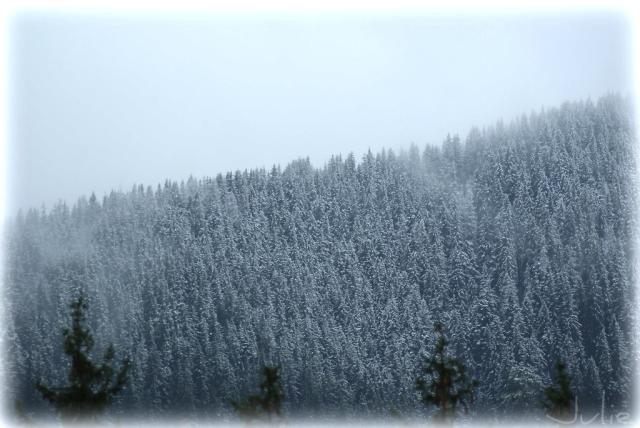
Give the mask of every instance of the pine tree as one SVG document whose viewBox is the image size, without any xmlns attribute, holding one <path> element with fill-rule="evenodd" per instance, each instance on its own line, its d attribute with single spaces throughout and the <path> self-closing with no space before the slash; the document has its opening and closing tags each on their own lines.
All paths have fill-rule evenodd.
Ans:
<svg viewBox="0 0 640 428">
<path fill-rule="evenodd" d="M 427 407 L 432 405 L 437 408 L 436 419 L 443 423 L 451 422 L 455 416 L 458 404 L 462 404 L 465 410 L 468 410 L 469 401 L 473 400 L 474 390 L 478 386 L 478 381 L 467 377 L 464 364 L 453 357 L 447 355 L 446 349 L 448 342 L 444 334 L 444 329 L 442 323 L 435 323 L 434 330 L 438 336 L 433 354 L 425 362 L 422 369 L 423 375 L 416 380 L 416 388 L 420 392 L 422 403 Z"/>
<path fill-rule="evenodd" d="M 243 417 L 248 419 L 259 418 L 265 418 L 270 420 L 275 416 L 282 417 L 282 403 L 284 395 L 280 380 L 279 367 L 271 365 L 265 365 L 262 370 L 263 380 L 260 386 L 260 393 L 258 394 L 249 396 L 244 402 L 238 402 L 232 401 L 231 403 L 235 410 Z"/>
<path fill-rule="evenodd" d="M 544 390 L 545 399 L 543 403 L 547 411 L 549 416 L 557 419 L 564 420 L 570 419 L 572 415 L 572 404 L 574 400 L 574 394 L 571 388 L 569 375 L 565 372 L 566 366 L 562 360 L 557 360 L 555 368 L 555 383 Z"/>
<path fill-rule="evenodd" d="M 71 329 L 63 329 L 64 343 L 64 353 L 72 360 L 68 376 L 69 385 L 61 387 L 50 387 L 38 382 L 36 387 L 43 397 L 53 405 L 63 419 L 72 420 L 84 419 L 94 417 L 103 412 L 108 405 L 112 403 L 113 398 L 123 390 L 126 385 L 131 364 L 128 358 L 124 358 L 117 373 L 113 366 L 115 354 L 114 348 L 110 345 L 106 350 L 101 364 L 97 365 L 91 361 L 90 353 L 95 343 L 89 329 L 85 326 L 87 306 L 83 294 L 70 304 L 72 322 Z"/>
</svg>

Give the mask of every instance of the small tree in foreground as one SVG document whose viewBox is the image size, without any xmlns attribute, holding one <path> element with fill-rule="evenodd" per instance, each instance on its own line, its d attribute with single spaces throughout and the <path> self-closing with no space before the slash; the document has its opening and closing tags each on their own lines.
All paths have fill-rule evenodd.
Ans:
<svg viewBox="0 0 640 428">
<path fill-rule="evenodd" d="M 570 419 L 572 416 L 572 404 L 574 400 L 574 395 L 571 389 L 569 376 L 566 372 L 566 364 L 561 360 L 557 360 L 555 367 L 555 383 L 544 390 L 544 394 L 545 398 L 543 402 L 548 415 L 556 419 Z"/>
<path fill-rule="evenodd" d="M 279 370 L 278 366 L 265 365 L 262 370 L 263 380 L 260 386 L 260 394 L 249 396 L 247 400 L 239 403 L 234 401 L 231 404 L 240 415 L 247 418 L 254 418 L 267 417 L 270 421 L 274 415 L 282 416 L 282 403 L 284 395 L 280 381 Z"/>
<path fill-rule="evenodd" d="M 451 422 L 455 416 L 458 404 L 462 405 L 467 412 L 468 402 L 472 401 L 474 388 L 478 386 L 478 380 L 467 378 L 464 365 L 455 358 L 447 355 L 446 350 L 448 342 L 444 334 L 444 329 L 441 323 L 435 323 L 434 329 L 438 336 L 433 354 L 424 362 L 422 370 L 423 376 L 418 378 L 416 382 L 416 388 L 420 393 L 422 402 L 426 407 L 433 406 L 437 408 L 435 419 L 441 423 Z"/>
<path fill-rule="evenodd" d="M 106 350 L 102 363 L 97 365 L 92 362 L 89 355 L 94 345 L 93 338 L 89 330 L 85 327 L 87 304 L 82 295 L 70 304 L 72 321 L 71 329 L 63 329 L 64 343 L 64 353 L 72 360 L 68 376 L 68 386 L 58 387 L 50 387 L 38 382 L 36 387 L 45 400 L 49 401 L 63 418 L 75 420 L 95 416 L 103 411 L 112 401 L 113 397 L 122 391 L 125 386 L 130 366 L 129 358 L 124 358 L 117 373 L 113 366 L 115 352 L 111 344 Z"/>
</svg>

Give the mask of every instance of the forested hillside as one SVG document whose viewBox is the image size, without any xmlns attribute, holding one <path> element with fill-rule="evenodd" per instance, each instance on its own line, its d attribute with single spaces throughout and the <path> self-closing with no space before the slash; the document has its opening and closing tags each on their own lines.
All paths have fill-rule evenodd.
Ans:
<svg viewBox="0 0 640 428">
<path fill-rule="evenodd" d="M 410 413 L 420 409 L 414 385 L 422 355 L 432 349 L 434 321 L 443 322 L 453 351 L 480 382 L 473 412 L 507 414 L 535 407 L 551 378 L 556 358 L 563 358 L 582 406 L 599 406 L 604 392 L 607 409 L 629 409 L 632 375 L 632 237 L 636 188 L 631 107 L 628 101 L 613 95 L 596 101 L 573 103 L 481 130 L 473 129 L 464 140 L 448 136 L 441 147 L 411 148 L 406 153 L 369 153 L 361 159 L 335 157 L 319 170 L 303 159 L 273 170 L 252 170 L 148 188 L 137 186 L 127 193 L 113 192 L 100 201 L 92 195 L 73 204 L 18 214 L 9 225 L 6 244 L 5 311 L 8 332 L 7 361 L 12 393 L 28 410 L 46 407 L 33 385 L 39 379 L 63 384 L 67 369 L 61 346 L 61 331 L 68 323 L 68 304 L 82 288 L 88 296 L 90 325 L 100 348 L 111 342 L 133 360 L 130 385 L 114 409 L 145 414 L 182 411 L 222 415 L 232 411 L 229 402 L 254 391 L 262 363 L 272 362 L 281 365 L 286 413 L 329 412 L 371 414 Z"/>
</svg>

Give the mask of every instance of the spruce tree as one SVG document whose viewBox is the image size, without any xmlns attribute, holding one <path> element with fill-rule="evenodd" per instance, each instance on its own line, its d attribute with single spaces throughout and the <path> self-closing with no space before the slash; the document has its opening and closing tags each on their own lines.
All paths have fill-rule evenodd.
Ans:
<svg viewBox="0 0 640 428">
<path fill-rule="evenodd" d="M 279 367 L 271 365 L 265 365 L 262 370 L 263 380 L 260 386 L 260 393 L 250 396 L 243 402 L 238 402 L 232 401 L 232 405 L 241 416 L 249 419 L 256 418 L 265 418 L 270 420 L 275 416 L 282 416 L 282 403 L 284 396 L 283 390 L 280 382 Z"/>
<path fill-rule="evenodd" d="M 547 411 L 548 415 L 556 419 L 564 420 L 572 418 L 572 404 L 574 400 L 574 395 L 571 388 L 569 375 L 565 372 L 566 366 L 562 360 L 557 360 L 555 368 L 555 383 L 544 390 L 545 399 L 543 403 Z"/>
<path fill-rule="evenodd" d="M 87 305 L 83 294 L 71 303 L 71 329 L 63 329 L 64 345 L 64 352 L 71 360 L 70 369 L 68 375 L 68 386 L 56 387 L 49 387 L 40 382 L 36 384 L 37 390 L 42 394 L 43 398 L 51 403 L 63 419 L 70 420 L 77 420 L 95 417 L 104 411 L 116 395 L 122 391 L 126 384 L 131 364 L 127 357 L 122 360 L 119 370 L 115 371 L 114 364 L 115 352 L 112 344 L 107 348 L 101 364 L 96 364 L 91 361 L 90 354 L 95 342 L 89 330 L 85 325 Z"/>
<path fill-rule="evenodd" d="M 467 377 L 464 364 L 457 359 L 448 355 L 446 350 L 448 342 L 444 334 L 444 326 L 440 323 L 435 323 L 434 330 L 438 336 L 434 351 L 430 357 L 424 362 L 422 370 L 423 376 L 416 379 L 416 387 L 420 394 L 422 403 L 426 406 L 435 406 L 437 410 L 435 416 L 438 422 L 443 423 L 451 422 L 455 416 L 458 404 L 462 405 L 467 412 L 469 402 L 473 400 L 474 390 L 478 386 L 478 381 Z"/>
</svg>

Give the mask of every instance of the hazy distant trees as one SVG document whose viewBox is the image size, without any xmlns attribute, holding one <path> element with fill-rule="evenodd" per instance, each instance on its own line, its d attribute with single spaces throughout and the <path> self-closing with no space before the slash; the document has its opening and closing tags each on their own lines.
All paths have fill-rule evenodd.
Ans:
<svg viewBox="0 0 640 428">
<path fill-rule="evenodd" d="M 62 314 L 82 283 L 92 307 L 86 321 L 96 338 L 127 351 L 137 365 L 114 411 L 228 413 L 228 401 L 254 393 L 251 370 L 274 360 L 287 370 L 282 382 L 286 410 L 386 413 L 393 407 L 401 413 L 418 410 L 415 394 L 416 363 L 435 338 L 431 327 L 436 319 L 446 325 L 450 351 L 480 383 L 476 391 L 477 409 L 497 415 L 516 411 L 541 400 L 544 388 L 552 383 L 554 360 L 566 361 L 579 402 L 598 405 L 604 393 L 608 408 L 628 409 L 631 385 L 632 253 L 636 173 L 631 109 L 625 100 L 612 96 L 593 102 L 572 103 L 468 133 L 467 138 L 449 137 L 443 147 L 412 148 L 409 153 L 370 152 L 361 158 L 336 156 L 320 169 L 299 159 L 282 168 L 246 171 L 120 192 L 46 210 L 31 210 L 17 215 L 6 229 L 5 312 L 11 332 L 6 343 L 13 394 L 31 411 L 43 402 L 32 385 L 42 377 L 59 384 L 64 380 L 66 356 L 49 330 L 64 323 Z"/>
</svg>

